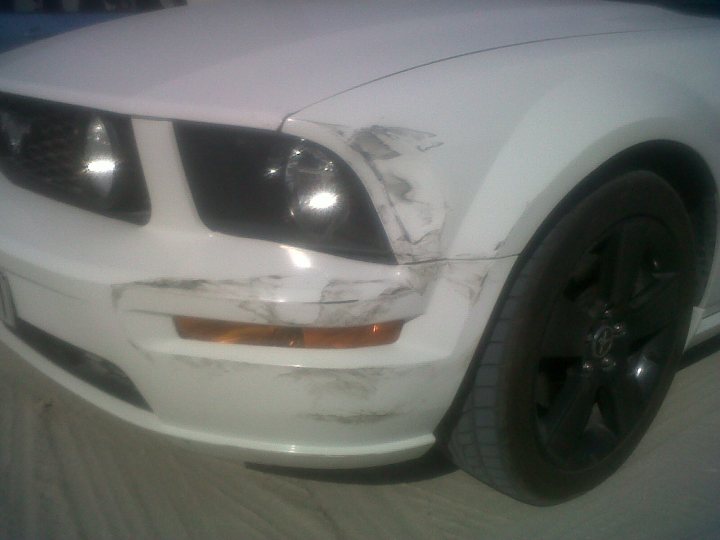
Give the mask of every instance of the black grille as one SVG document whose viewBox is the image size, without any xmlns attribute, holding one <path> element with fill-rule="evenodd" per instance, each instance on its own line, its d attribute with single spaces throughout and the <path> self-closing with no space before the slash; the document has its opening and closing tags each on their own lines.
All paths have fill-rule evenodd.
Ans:
<svg viewBox="0 0 720 540">
<path fill-rule="evenodd" d="M 0 170 L 15 184 L 57 200 L 111 217 L 134 223 L 144 224 L 149 220 L 150 204 L 135 145 L 129 118 L 119 115 L 83 108 L 0 93 Z M 113 134 L 113 151 L 117 156 L 118 166 L 114 174 L 116 179 L 110 197 L 100 197 L 92 191 L 86 175 L 84 158 L 86 134 L 91 121 L 100 118 Z"/>
</svg>

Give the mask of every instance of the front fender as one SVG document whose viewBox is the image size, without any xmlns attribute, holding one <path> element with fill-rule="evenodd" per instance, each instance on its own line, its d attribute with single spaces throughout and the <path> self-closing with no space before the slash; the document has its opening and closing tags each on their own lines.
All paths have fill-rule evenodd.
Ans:
<svg viewBox="0 0 720 540">
<path fill-rule="evenodd" d="M 720 33 L 716 28 L 592 36 L 539 42 L 481 52 L 418 68 L 361 86 L 300 111 L 287 120 L 281 129 L 329 146 L 354 167 L 374 201 L 400 262 L 415 262 L 439 258 L 462 259 L 497 258 L 519 254 L 553 208 L 591 172 L 618 153 L 638 143 L 661 139 L 687 144 L 705 158 L 712 172 L 720 171 L 720 157 L 715 157 L 720 141 L 720 98 L 714 90 L 720 86 L 714 56 Z"/>
<path fill-rule="evenodd" d="M 673 141 L 691 147 L 704 158 L 712 170 L 718 171 L 720 163 L 714 155 L 720 141 L 720 123 L 717 110 L 704 100 L 701 95 L 666 76 L 648 72 L 618 70 L 610 73 L 576 76 L 560 85 L 544 96 L 524 117 L 498 154 L 468 210 L 450 249 L 450 253 L 473 253 L 484 256 L 501 257 L 520 253 L 546 218 L 571 190 L 601 165 L 628 148 L 641 143 L 657 140 Z M 496 244 L 479 244 L 475 233 L 481 227 L 490 230 L 487 239 L 498 240 Z"/>
</svg>

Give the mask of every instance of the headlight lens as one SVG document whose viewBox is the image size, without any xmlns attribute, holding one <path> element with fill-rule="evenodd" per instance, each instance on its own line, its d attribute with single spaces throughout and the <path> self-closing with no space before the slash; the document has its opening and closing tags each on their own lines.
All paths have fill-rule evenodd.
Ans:
<svg viewBox="0 0 720 540">
<path fill-rule="evenodd" d="M 306 144 L 300 144 L 290 150 L 285 169 L 285 181 L 287 186 L 289 199 L 289 213 L 301 228 L 321 236 L 339 228 L 348 217 L 349 204 L 346 186 L 351 179 L 345 178 L 340 167 L 331 156 L 318 147 Z"/>
<path fill-rule="evenodd" d="M 175 128 L 180 152 L 196 207 L 203 222 L 212 230 L 229 234 L 269 240 L 353 258 L 386 263 L 395 263 L 385 232 L 363 185 L 346 163 L 328 149 L 302 139 L 277 133 L 177 121 Z"/>
</svg>

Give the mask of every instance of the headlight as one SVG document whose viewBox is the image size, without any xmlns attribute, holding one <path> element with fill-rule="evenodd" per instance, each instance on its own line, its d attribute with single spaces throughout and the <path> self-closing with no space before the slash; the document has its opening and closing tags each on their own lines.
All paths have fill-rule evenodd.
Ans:
<svg viewBox="0 0 720 540">
<path fill-rule="evenodd" d="M 289 200 L 289 213 L 300 227 L 321 236 L 339 228 L 348 216 L 349 204 L 346 185 L 353 180 L 345 177 L 335 159 L 318 147 L 306 144 L 299 144 L 290 150 L 285 169 L 285 179 Z"/>
<path fill-rule="evenodd" d="M 125 116 L 75 106 L 0 93 L 0 170 L 15 184 L 61 201 L 98 213 L 133 223 L 147 223 L 150 211 L 149 200 L 133 137 L 130 119 Z"/>
<path fill-rule="evenodd" d="M 277 133 L 177 121 L 175 128 L 179 148 L 190 188 L 200 217 L 210 229 L 228 234 L 269 240 L 353 258 L 388 263 L 395 261 L 383 228 L 363 185 L 346 163 L 328 149 L 302 139 Z"/>
</svg>

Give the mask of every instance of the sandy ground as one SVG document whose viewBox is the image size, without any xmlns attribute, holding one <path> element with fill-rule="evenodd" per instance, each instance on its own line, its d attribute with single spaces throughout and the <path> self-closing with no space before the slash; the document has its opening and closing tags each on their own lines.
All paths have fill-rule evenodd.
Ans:
<svg viewBox="0 0 720 540">
<path fill-rule="evenodd" d="M 541 509 L 520 504 L 489 489 L 434 456 L 414 463 L 371 471 L 323 473 L 250 467 L 239 461 L 200 454 L 110 417 L 55 385 L 0 345 L 0 538 L 134 538 L 482 538 L 663 539 L 720 538 L 720 353 L 702 357 L 681 371 L 656 422 L 627 465 L 596 490 L 564 505 Z"/>
</svg>

